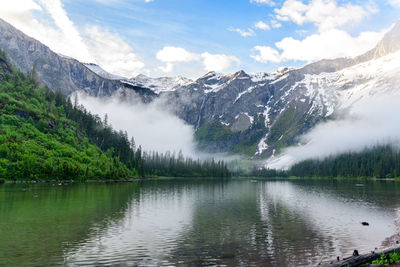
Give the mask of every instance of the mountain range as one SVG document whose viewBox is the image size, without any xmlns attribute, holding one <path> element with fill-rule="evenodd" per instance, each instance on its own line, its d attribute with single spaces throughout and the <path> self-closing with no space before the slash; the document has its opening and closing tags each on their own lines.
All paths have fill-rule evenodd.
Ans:
<svg viewBox="0 0 400 267">
<path fill-rule="evenodd" d="M 400 22 L 396 23 L 375 48 L 357 57 L 323 60 L 309 64 L 301 68 L 281 68 L 271 73 L 263 73 L 249 74 L 242 70 L 232 74 L 224 74 L 210 72 L 195 80 L 182 77 L 170 77 L 152 78 L 142 75 L 131 78 L 120 77 L 108 73 L 95 64 L 84 64 L 74 59 L 65 57 L 53 52 L 46 46 L 24 34 L 3 20 L 0 20 L 0 48 L 5 51 L 11 63 L 25 73 L 35 71 L 40 81 L 52 90 L 59 90 L 66 95 L 70 95 L 77 91 L 83 91 L 91 96 L 102 97 L 117 94 L 129 94 L 147 103 L 161 98 L 176 115 L 195 129 L 195 136 L 199 149 L 208 152 L 225 152 L 245 154 L 253 158 L 264 158 L 275 154 L 284 148 L 299 143 L 298 137 L 306 133 L 319 123 L 333 119 L 364 99 L 371 98 L 381 94 L 398 94 L 400 90 Z"/>
</svg>

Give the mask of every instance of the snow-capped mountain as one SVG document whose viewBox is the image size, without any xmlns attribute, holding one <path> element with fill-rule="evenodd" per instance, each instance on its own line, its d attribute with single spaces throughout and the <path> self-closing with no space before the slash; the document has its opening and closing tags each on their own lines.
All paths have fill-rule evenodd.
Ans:
<svg viewBox="0 0 400 267">
<path fill-rule="evenodd" d="M 126 79 L 126 78 L 121 76 L 110 73 L 105 70 L 98 65 L 94 63 L 83 63 L 83 65 L 90 69 L 93 72 L 104 78 L 112 80 L 119 80 Z"/>
<path fill-rule="evenodd" d="M 131 95 L 147 103 L 157 98 L 164 98 L 159 102 L 168 105 L 176 115 L 194 127 L 197 142 L 201 149 L 214 152 L 244 153 L 252 156 L 267 157 L 283 148 L 298 143 L 297 137 L 309 131 L 319 122 L 334 119 L 337 114 L 352 107 L 361 101 L 382 94 L 400 94 L 400 22 L 396 24 L 372 50 L 357 57 L 322 60 L 297 69 L 291 68 L 281 68 L 272 73 L 263 73 L 249 74 L 243 71 L 239 71 L 233 74 L 208 73 L 194 81 L 181 77 L 150 78 L 142 74 L 130 79 L 121 79 L 106 72 L 96 65 L 83 64 L 73 59 L 59 56 L 44 45 L 24 34 L 0 19 L 0 48 L 5 51 L 12 64 L 27 73 L 35 66 L 39 79 L 52 90 L 60 90 L 67 95 L 79 90 L 98 97 L 109 96 L 118 93 L 122 95 Z"/>
<path fill-rule="evenodd" d="M 152 78 L 142 74 L 130 79 L 123 79 L 122 82 L 134 86 L 139 87 L 143 87 L 147 88 L 151 90 L 157 94 L 168 91 L 175 91 L 178 87 L 185 86 L 193 82 L 192 80 L 184 77 L 179 76 L 175 77 L 168 77 Z"/>
<path fill-rule="evenodd" d="M 288 68 L 282 68 L 272 73 L 247 74 L 243 70 L 231 75 L 226 75 L 213 72 L 208 73 L 190 84 L 176 88 L 174 92 L 164 94 L 170 104 L 174 108 L 177 115 L 196 128 L 196 138 L 201 148 L 210 151 L 225 151 L 245 153 L 257 156 L 266 156 L 271 155 L 282 148 L 297 143 L 296 137 L 307 132 L 319 122 L 335 118 L 337 113 L 347 109 L 362 99 L 372 97 L 377 94 L 400 94 L 400 23 L 397 23 L 385 36 L 374 49 L 358 57 L 319 61 L 298 69 Z"/>
</svg>

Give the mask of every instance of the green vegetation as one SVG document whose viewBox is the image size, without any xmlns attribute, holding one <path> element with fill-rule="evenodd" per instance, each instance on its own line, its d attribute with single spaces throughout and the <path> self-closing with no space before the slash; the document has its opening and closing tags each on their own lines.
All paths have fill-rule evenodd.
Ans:
<svg viewBox="0 0 400 267">
<path fill-rule="evenodd" d="M 289 176 L 287 172 L 273 169 L 265 168 L 254 168 L 250 171 L 249 175 L 253 177 L 287 177 Z"/>
<path fill-rule="evenodd" d="M 13 70 L 3 59 L 0 78 L 0 179 L 12 180 L 31 179 L 121 179 L 139 176 L 136 169 L 127 167 L 115 154 L 115 150 L 111 147 L 102 150 L 91 142 L 82 126 L 83 122 L 77 122 L 70 118 L 79 118 L 84 121 L 90 115 L 75 107 L 59 93 L 54 93 L 43 87 L 39 87 L 32 74 L 26 77 L 21 73 Z M 116 137 L 120 137 L 109 129 L 107 130 Z M 107 127 L 101 127 L 104 132 Z"/>
<path fill-rule="evenodd" d="M 181 158 L 167 157 L 168 161 L 156 163 L 153 158 L 148 156 L 144 159 L 141 147 L 136 148 L 133 138 L 129 140 L 126 132 L 112 130 L 105 117 L 103 122 L 99 116 L 90 114 L 82 105 L 72 104 L 70 99 L 65 97 L 59 92 L 53 92 L 38 83 L 34 69 L 27 76 L 16 70 L 6 61 L 4 53 L 0 52 L 0 180 L 57 179 L 91 180 L 96 179 L 125 179 L 148 175 L 179 176 L 183 175 L 192 176 L 230 176 L 224 162 L 203 162 L 187 159 L 183 162 Z"/>
<path fill-rule="evenodd" d="M 200 145 L 206 142 L 212 141 L 216 142 L 221 141 L 228 140 L 230 139 L 237 134 L 231 131 L 229 127 L 218 122 L 215 122 L 211 124 L 205 124 L 203 125 L 196 131 L 195 136 L 196 140 L 198 141 Z"/>
<path fill-rule="evenodd" d="M 354 152 L 350 152 L 336 156 L 332 156 L 321 160 L 307 160 L 294 165 L 289 171 L 290 176 L 303 176 L 326 177 L 367 177 L 390 178 L 400 177 L 400 152 L 396 149 L 388 145 L 385 146 L 378 146 L 358 153 Z"/>
<path fill-rule="evenodd" d="M 397 262 L 400 261 L 400 254 L 396 252 L 393 252 L 387 255 L 386 255 L 383 253 L 381 254 L 379 259 L 375 260 L 372 261 L 371 264 L 392 264 Z"/>
<path fill-rule="evenodd" d="M 179 152 L 178 156 L 175 156 L 175 153 L 169 153 L 171 152 L 164 153 L 153 152 L 144 154 L 145 166 L 145 173 L 149 175 L 156 176 L 192 177 L 230 177 L 230 173 L 226 165 L 223 161 L 205 160 L 207 161 L 194 160 L 190 158 L 184 158 L 182 152 Z"/>
<path fill-rule="evenodd" d="M 232 152 L 237 153 L 243 153 L 246 155 L 253 156 L 256 151 L 259 141 L 265 134 L 265 119 L 263 115 L 258 115 L 260 116 L 255 117 L 253 123 L 249 129 L 245 130 L 241 135 L 245 137 L 232 149 Z"/>
<path fill-rule="evenodd" d="M 267 138 L 267 143 L 270 144 L 276 143 L 289 129 L 293 123 L 295 119 L 295 110 L 293 106 L 292 106 L 283 112 L 283 113 L 273 125 Z"/>
<path fill-rule="evenodd" d="M 253 169 L 250 175 L 264 177 L 288 177 L 292 176 L 297 177 L 336 177 L 353 178 L 366 177 L 389 178 L 395 178 L 400 177 L 400 151 L 387 144 L 386 146 L 377 146 L 357 153 L 355 152 L 350 152 L 335 156 L 331 156 L 321 160 L 307 160 L 293 165 L 288 171 L 282 171 L 267 169 Z"/>
<path fill-rule="evenodd" d="M 205 147 L 210 145 L 219 149 L 220 150 L 227 150 L 232 153 L 239 153 L 251 156 L 256 152 L 256 148 L 259 141 L 265 134 L 265 120 L 263 115 L 258 115 L 260 116 L 255 117 L 252 125 L 247 129 L 243 131 L 239 132 L 233 132 L 228 126 L 224 125 L 217 121 L 213 123 L 209 124 L 205 124 L 200 127 L 195 133 L 195 137 L 200 147 Z"/>
</svg>

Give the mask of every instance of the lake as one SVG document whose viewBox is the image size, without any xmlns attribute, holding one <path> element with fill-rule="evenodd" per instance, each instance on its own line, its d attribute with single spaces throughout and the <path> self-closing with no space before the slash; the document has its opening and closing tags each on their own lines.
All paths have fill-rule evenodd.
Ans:
<svg viewBox="0 0 400 267">
<path fill-rule="evenodd" d="M 320 180 L 261 180 L 166 179 L 141 181 L 129 183 L 73 183 L 68 185 L 48 184 L 0 184 L 0 266 L 184 266 L 188 265 L 195 266 L 309 266 L 327 259 L 351 255 L 354 249 L 365 253 L 379 246 L 384 239 L 396 233 L 396 222 L 399 216 L 400 198 L 400 183 L 392 181 Z M 370 226 L 360 225 L 366 220 Z"/>
</svg>

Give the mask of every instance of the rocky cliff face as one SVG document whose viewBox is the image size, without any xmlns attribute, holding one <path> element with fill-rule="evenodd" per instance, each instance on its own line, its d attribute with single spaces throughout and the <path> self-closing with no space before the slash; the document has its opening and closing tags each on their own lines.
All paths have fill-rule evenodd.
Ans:
<svg viewBox="0 0 400 267">
<path fill-rule="evenodd" d="M 273 150 L 294 143 L 294 137 L 306 131 L 322 119 L 332 115 L 335 99 L 326 95 L 321 99 L 314 95 L 307 94 L 307 88 L 298 83 L 305 77 L 300 71 L 284 68 L 270 74 L 263 73 L 252 75 L 240 71 L 232 75 L 223 75 L 212 72 L 205 75 L 191 84 L 179 88 L 173 92 L 167 92 L 162 94 L 175 109 L 176 114 L 195 127 L 197 139 L 201 148 L 208 151 L 221 152 L 231 151 L 253 155 L 271 154 Z"/>
<path fill-rule="evenodd" d="M 34 39 L 27 36 L 6 22 L 0 19 L 0 48 L 5 51 L 11 63 L 23 72 L 28 73 L 34 68 L 40 81 L 53 90 L 58 90 L 67 95 L 78 90 L 83 90 L 88 93 L 100 96 L 110 94 L 120 88 L 120 83 L 102 78 L 74 59 L 62 57 L 52 51 L 46 46 Z"/>
<path fill-rule="evenodd" d="M 83 91 L 91 95 L 101 97 L 111 95 L 117 92 L 121 94 L 135 94 L 146 102 L 150 101 L 155 95 L 149 88 L 134 87 L 125 84 L 113 77 L 103 77 L 80 62 L 74 59 L 61 56 L 53 52 L 49 48 L 38 41 L 26 35 L 3 20 L 0 19 L 0 47 L 6 54 L 10 63 L 25 73 L 29 73 L 34 69 L 40 81 L 53 91 L 60 90 L 63 94 L 68 95 L 76 91 Z"/>
<path fill-rule="evenodd" d="M 0 48 L 4 50 L 12 63 L 23 71 L 28 72 L 35 68 L 40 80 L 51 89 L 60 90 L 67 95 L 79 89 L 98 97 L 111 95 L 116 93 L 124 95 L 133 94 L 140 97 L 145 103 L 157 97 L 161 98 L 177 115 L 195 128 L 199 148 L 212 152 L 229 152 L 246 154 L 253 157 L 269 157 L 284 147 L 296 144 L 298 136 L 308 131 L 319 122 L 334 118 L 338 112 L 347 109 L 360 99 L 378 94 L 400 92 L 400 46 L 400 23 L 396 24 L 385 36 L 374 49 L 358 57 L 319 61 L 298 69 L 282 68 L 272 73 L 249 74 L 243 71 L 239 71 L 231 75 L 227 75 L 211 72 L 194 81 L 180 77 L 155 79 L 140 75 L 131 79 L 106 79 L 104 73 L 94 73 L 99 69 L 91 66 L 91 70 L 83 64 L 73 59 L 61 57 L 39 42 L 25 35 L 0 19 Z"/>
<path fill-rule="evenodd" d="M 273 73 L 246 74 L 243 70 L 231 75 L 225 75 L 211 72 L 191 83 L 177 88 L 173 91 L 161 93 L 161 97 L 165 97 L 170 105 L 174 107 L 177 115 L 196 128 L 196 137 L 201 149 L 217 152 L 225 151 L 244 153 L 254 156 L 270 156 L 283 147 L 295 144 L 298 136 L 306 132 L 319 122 L 334 118 L 337 112 L 350 106 L 364 96 L 395 90 L 400 90 L 397 85 L 400 80 L 400 61 L 396 60 L 400 44 L 400 22 L 378 43 L 375 48 L 364 54 L 354 58 L 342 58 L 334 60 L 322 60 L 299 69 L 293 69 L 283 68 Z"/>
</svg>

